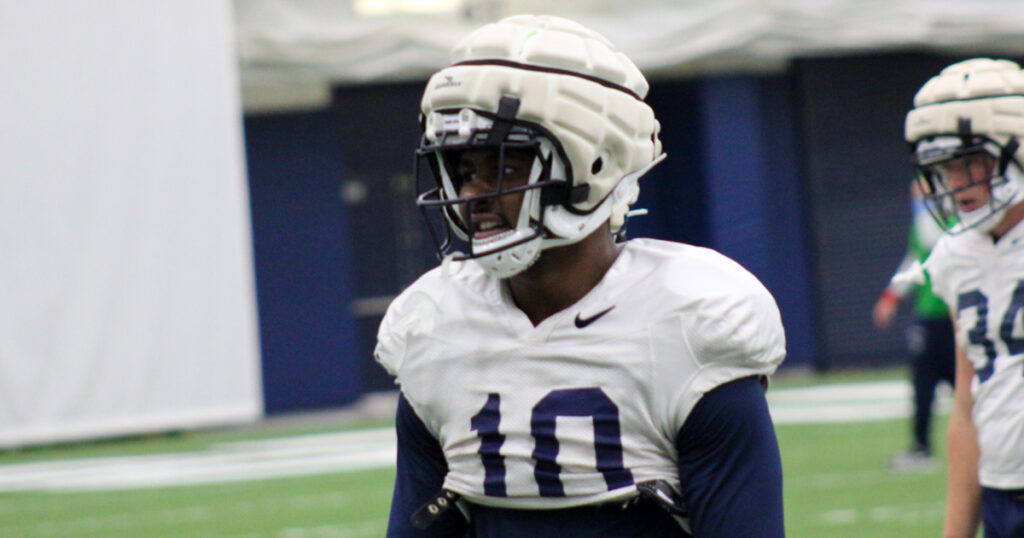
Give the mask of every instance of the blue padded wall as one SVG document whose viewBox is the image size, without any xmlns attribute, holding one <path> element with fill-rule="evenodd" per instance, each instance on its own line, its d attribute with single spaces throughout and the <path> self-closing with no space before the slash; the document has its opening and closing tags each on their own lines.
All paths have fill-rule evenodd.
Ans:
<svg viewBox="0 0 1024 538">
<path fill-rule="evenodd" d="M 662 126 L 660 136 L 667 158 L 640 180 L 640 195 L 634 207 L 647 209 L 649 214 L 632 218 L 627 227 L 628 237 L 650 237 L 704 246 L 709 244 L 705 198 L 704 164 L 699 126 L 699 84 L 694 81 L 654 81 L 646 99 L 653 109 Z"/>
<path fill-rule="evenodd" d="M 706 173 L 706 198 L 711 246 L 740 263 L 757 276 L 774 295 L 780 309 L 787 336 L 787 366 L 808 365 L 818 354 L 809 282 L 810 262 L 805 234 L 806 218 L 801 192 L 800 156 L 789 82 L 785 77 L 726 76 L 703 79 L 701 83 L 701 125 Z"/>
<path fill-rule="evenodd" d="M 362 304 L 376 304 L 375 308 L 362 308 L 352 312 L 360 337 L 360 347 L 351 367 L 361 372 L 365 392 L 394 389 L 394 381 L 372 357 L 378 327 L 388 298 L 398 293 L 438 262 L 433 243 L 425 230 L 422 216 L 415 204 L 414 157 L 420 135 L 418 116 L 423 83 L 336 87 L 331 112 L 336 131 L 343 141 L 340 158 L 344 160 L 346 183 L 365 194 L 345 201 L 344 209 L 350 217 L 351 247 L 354 297 Z"/>
<path fill-rule="evenodd" d="M 245 119 L 246 143 L 251 196 L 255 261 L 260 327 L 265 408 L 268 413 L 339 406 L 356 400 L 362 392 L 362 378 L 354 360 L 359 344 L 354 320 L 349 313 L 352 295 L 350 238 L 346 218 L 337 197 L 342 175 L 339 137 L 328 112 L 250 116 Z"/>
</svg>

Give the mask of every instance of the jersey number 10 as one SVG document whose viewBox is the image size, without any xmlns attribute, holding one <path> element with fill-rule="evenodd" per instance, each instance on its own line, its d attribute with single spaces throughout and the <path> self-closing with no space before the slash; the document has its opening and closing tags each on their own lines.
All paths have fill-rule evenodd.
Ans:
<svg viewBox="0 0 1024 538">
<path fill-rule="evenodd" d="M 552 390 L 533 407 L 531 417 L 531 434 L 536 444 L 532 456 L 535 461 L 534 476 L 542 497 L 564 497 L 565 493 L 559 474 L 562 468 L 556 461 L 559 450 L 559 442 L 555 434 L 557 417 L 591 417 L 593 422 L 597 470 L 602 474 L 609 490 L 628 486 L 634 483 L 632 473 L 624 467 L 618 408 L 599 387 Z M 490 392 L 486 403 L 471 420 L 471 428 L 481 440 L 479 452 L 485 470 L 484 491 L 487 496 L 506 497 L 504 456 L 499 453 L 506 437 L 498 431 L 501 419 L 499 394 Z"/>
</svg>

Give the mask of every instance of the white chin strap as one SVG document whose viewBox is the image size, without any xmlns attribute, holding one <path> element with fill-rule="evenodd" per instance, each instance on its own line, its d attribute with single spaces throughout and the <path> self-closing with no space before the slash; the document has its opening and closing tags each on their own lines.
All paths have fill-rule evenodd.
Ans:
<svg viewBox="0 0 1024 538">
<path fill-rule="evenodd" d="M 982 233 L 988 233 L 1002 220 L 1005 215 L 1006 207 L 991 212 L 987 205 L 971 211 L 959 211 L 959 228 L 963 230 L 972 229 Z"/>
<path fill-rule="evenodd" d="M 475 258 L 488 274 L 500 279 L 508 278 L 520 273 L 532 265 L 539 256 L 542 249 L 542 237 L 530 223 L 539 218 L 540 208 L 540 190 L 530 189 L 524 192 L 518 218 L 513 230 L 507 231 L 489 241 L 485 240 L 478 243 L 474 240 L 474 250 L 495 250 L 494 252 Z M 539 158 L 534 160 L 528 184 L 535 184 L 539 179 L 543 171 L 543 167 Z M 542 153 L 545 157 L 552 151 L 546 142 L 542 142 Z M 554 177 L 564 177 L 564 170 L 558 166 Z M 509 244 L 515 244 L 510 247 L 502 247 Z M 534 238 L 526 239 L 535 234 Z"/>
<path fill-rule="evenodd" d="M 1015 163 L 1010 163 L 1007 167 L 1005 174 L 1006 181 L 1001 184 L 992 187 L 989 194 L 989 203 L 971 211 L 960 211 L 959 216 L 962 229 L 974 229 L 982 233 L 989 233 L 1004 220 L 1008 208 L 1024 199 L 1024 174 Z M 992 204 L 996 204 L 1000 207 L 995 210 L 989 209 Z"/>
<path fill-rule="evenodd" d="M 540 255 L 542 238 L 539 236 L 522 244 L 474 259 L 492 276 L 501 279 L 508 278 L 520 273 L 530 267 Z"/>
</svg>

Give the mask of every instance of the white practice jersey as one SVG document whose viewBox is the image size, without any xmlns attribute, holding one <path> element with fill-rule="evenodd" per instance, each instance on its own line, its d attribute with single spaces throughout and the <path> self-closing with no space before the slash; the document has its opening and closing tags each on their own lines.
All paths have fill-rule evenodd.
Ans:
<svg viewBox="0 0 1024 538">
<path fill-rule="evenodd" d="M 957 342 L 978 373 L 970 386 L 974 401 L 972 416 L 977 429 L 980 449 L 979 478 L 983 486 L 1004 489 L 1024 487 L 1024 361 L 1024 328 L 1021 321 L 1024 308 L 1024 225 L 1019 224 L 996 243 L 986 234 L 971 230 L 941 239 L 924 265 L 932 283 L 932 289 L 949 304 L 956 319 Z"/>
<path fill-rule="evenodd" d="M 450 470 L 443 486 L 483 505 L 525 509 L 569 507 L 635 496 L 635 483 L 661 478 L 679 487 L 675 440 L 688 415 L 703 394 L 724 383 L 747 376 L 772 374 L 785 356 L 785 337 L 774 298 L 753 275 L 731 260 L 709 249 L 663 241 L 639 239 L 629 241 L 601 282 L 577 303 L 534 326 L 513 303 L 504 285 L 473 262 L 448 262 L 422 276 L 391 304 L 379 330 L 376 358 L 399 382 L 406 399 L 441 445 Z"/>
</svg>

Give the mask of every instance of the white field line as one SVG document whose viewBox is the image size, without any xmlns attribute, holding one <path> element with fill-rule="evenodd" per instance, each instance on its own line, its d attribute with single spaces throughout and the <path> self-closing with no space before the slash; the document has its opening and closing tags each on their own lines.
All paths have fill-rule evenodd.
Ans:
<svg viewBox="0 0 1024 538">
<path fill-rule="evenodd" d="M 356 432 L 297 436 L 292 438 L 219 444 L 204 452 L 77 459 L 6 465 L 0 466 L 0 491 L 83 491 L 112 490 L 217 483 L 320 474 L 324 473 L 386 467 L 394 465 L 396 448 L 393 430 L 389 428 Z"/>
<path fill-rule="evenodd" d="M 64 519 L 41 518 L 37 520 L 26 520 L 5 526 L 3 530 L 11 532 L 17 531 L 15 536 L 57 537 L 74 536 L 109 536 L 113 534 L 120 534 L 127 530 L 136 529 L 144 525 L 158 525 L 164 527 L 179 526 L 183 523 L 192 523 L 211 520 L 213 516 L 212 510 L 206 506 L 191 505 L 166 509 L 127 512 L 99 515 L 88 515 Z"/>
<path fill-rule="evenodd" d="M 378 531 L 378 522 L 364 522 L 357 524 L 350 524 L 344 523 L 332 524 L 309 527 L 292 527 L 277 531 L 276 536 L 280 538 L 371 538 L 375 536 Z"/>
<path fill-rule="evenodd" d="M 900 505 L 877 506 L 859 509 L 847 508 L 828 510 L 819 514 L 818 518 L 820 522 L 828 526 L 855 526 L 867 523 L 897 525 L 908 527 L 927 525 L 932 525 L 937 521 L 941 521 L 945 512 L 945 503 L 942 499 L 937 501 L 912 503 Z"/>
<path fill-rule="evenodd" d="M 215 517 L 215 510 L 204 503 L 166 508 L 154 508 L 96 515 L 85 515 L 67 518 L 51 519 L 44 516 L 23 518 L 16 524 L 3 526 L 2 530 L 17 536 L 56 537 L 93 535 L 104 536 L 157 524 L 163 527 L 180 527 L 182 523 L 191 523 L 209 521 Z M 286 529 L 290 536 L 300 537 L 339 536 L 372 536 L 370 530 L 380 524 L 375 521 L 356 523 L 342 523 L 303 528 L 299 527 Z M 320 492 L 289 497 L 288 504 L 290 509 L 306 510 L 342 506 L 352 501 L 350 494 L 336 492 Z M 243 518 L 247 514 L 263 513 L 281 508 L 281 500 L 277 496 L 231 503 L 232 512 Z M 264 534 L 243 533 L 228 536 L 217 534 L 217 538 L 263 538 Z M 278 531 L 277 536 L 284 536 L 283 531 Z M 337 533 L 327 530 L 336 527 Z"/>
<path fill-rule="evenodd" d="M 309 475 L 365 469 L 391 467 L 395 462 L 396 442 L 391 427 L 351 432 L 294 436 L 286 438 L 223 443 L 201 452 L 94 458 L 0 465 L 0 492 L 27 491 L 81 491 L 118 490 L 230 482 Z M 769 390 L 768 395 L 769 407 L 776 423 L 811 423 L 876 420 L 909 416 L 910 387 L 906 382 L 877 382 Z M 948 408 L 948 397 L 942 397 L 939 406 Z"/>
<path fill-rule="evenodd" d="M 769 390 L 767 396 L 773 420 L 777 423 L 828 423 L 879 420 L 908 417 L 912 410 L 912 389 L 907 381 L 886 381 L 815 386 L 811 387 Z M 946 413 L 951 405 L 951 396 L 948 386 L 941 385 L 936 398 L 936 413 Z"/>
</svg>

